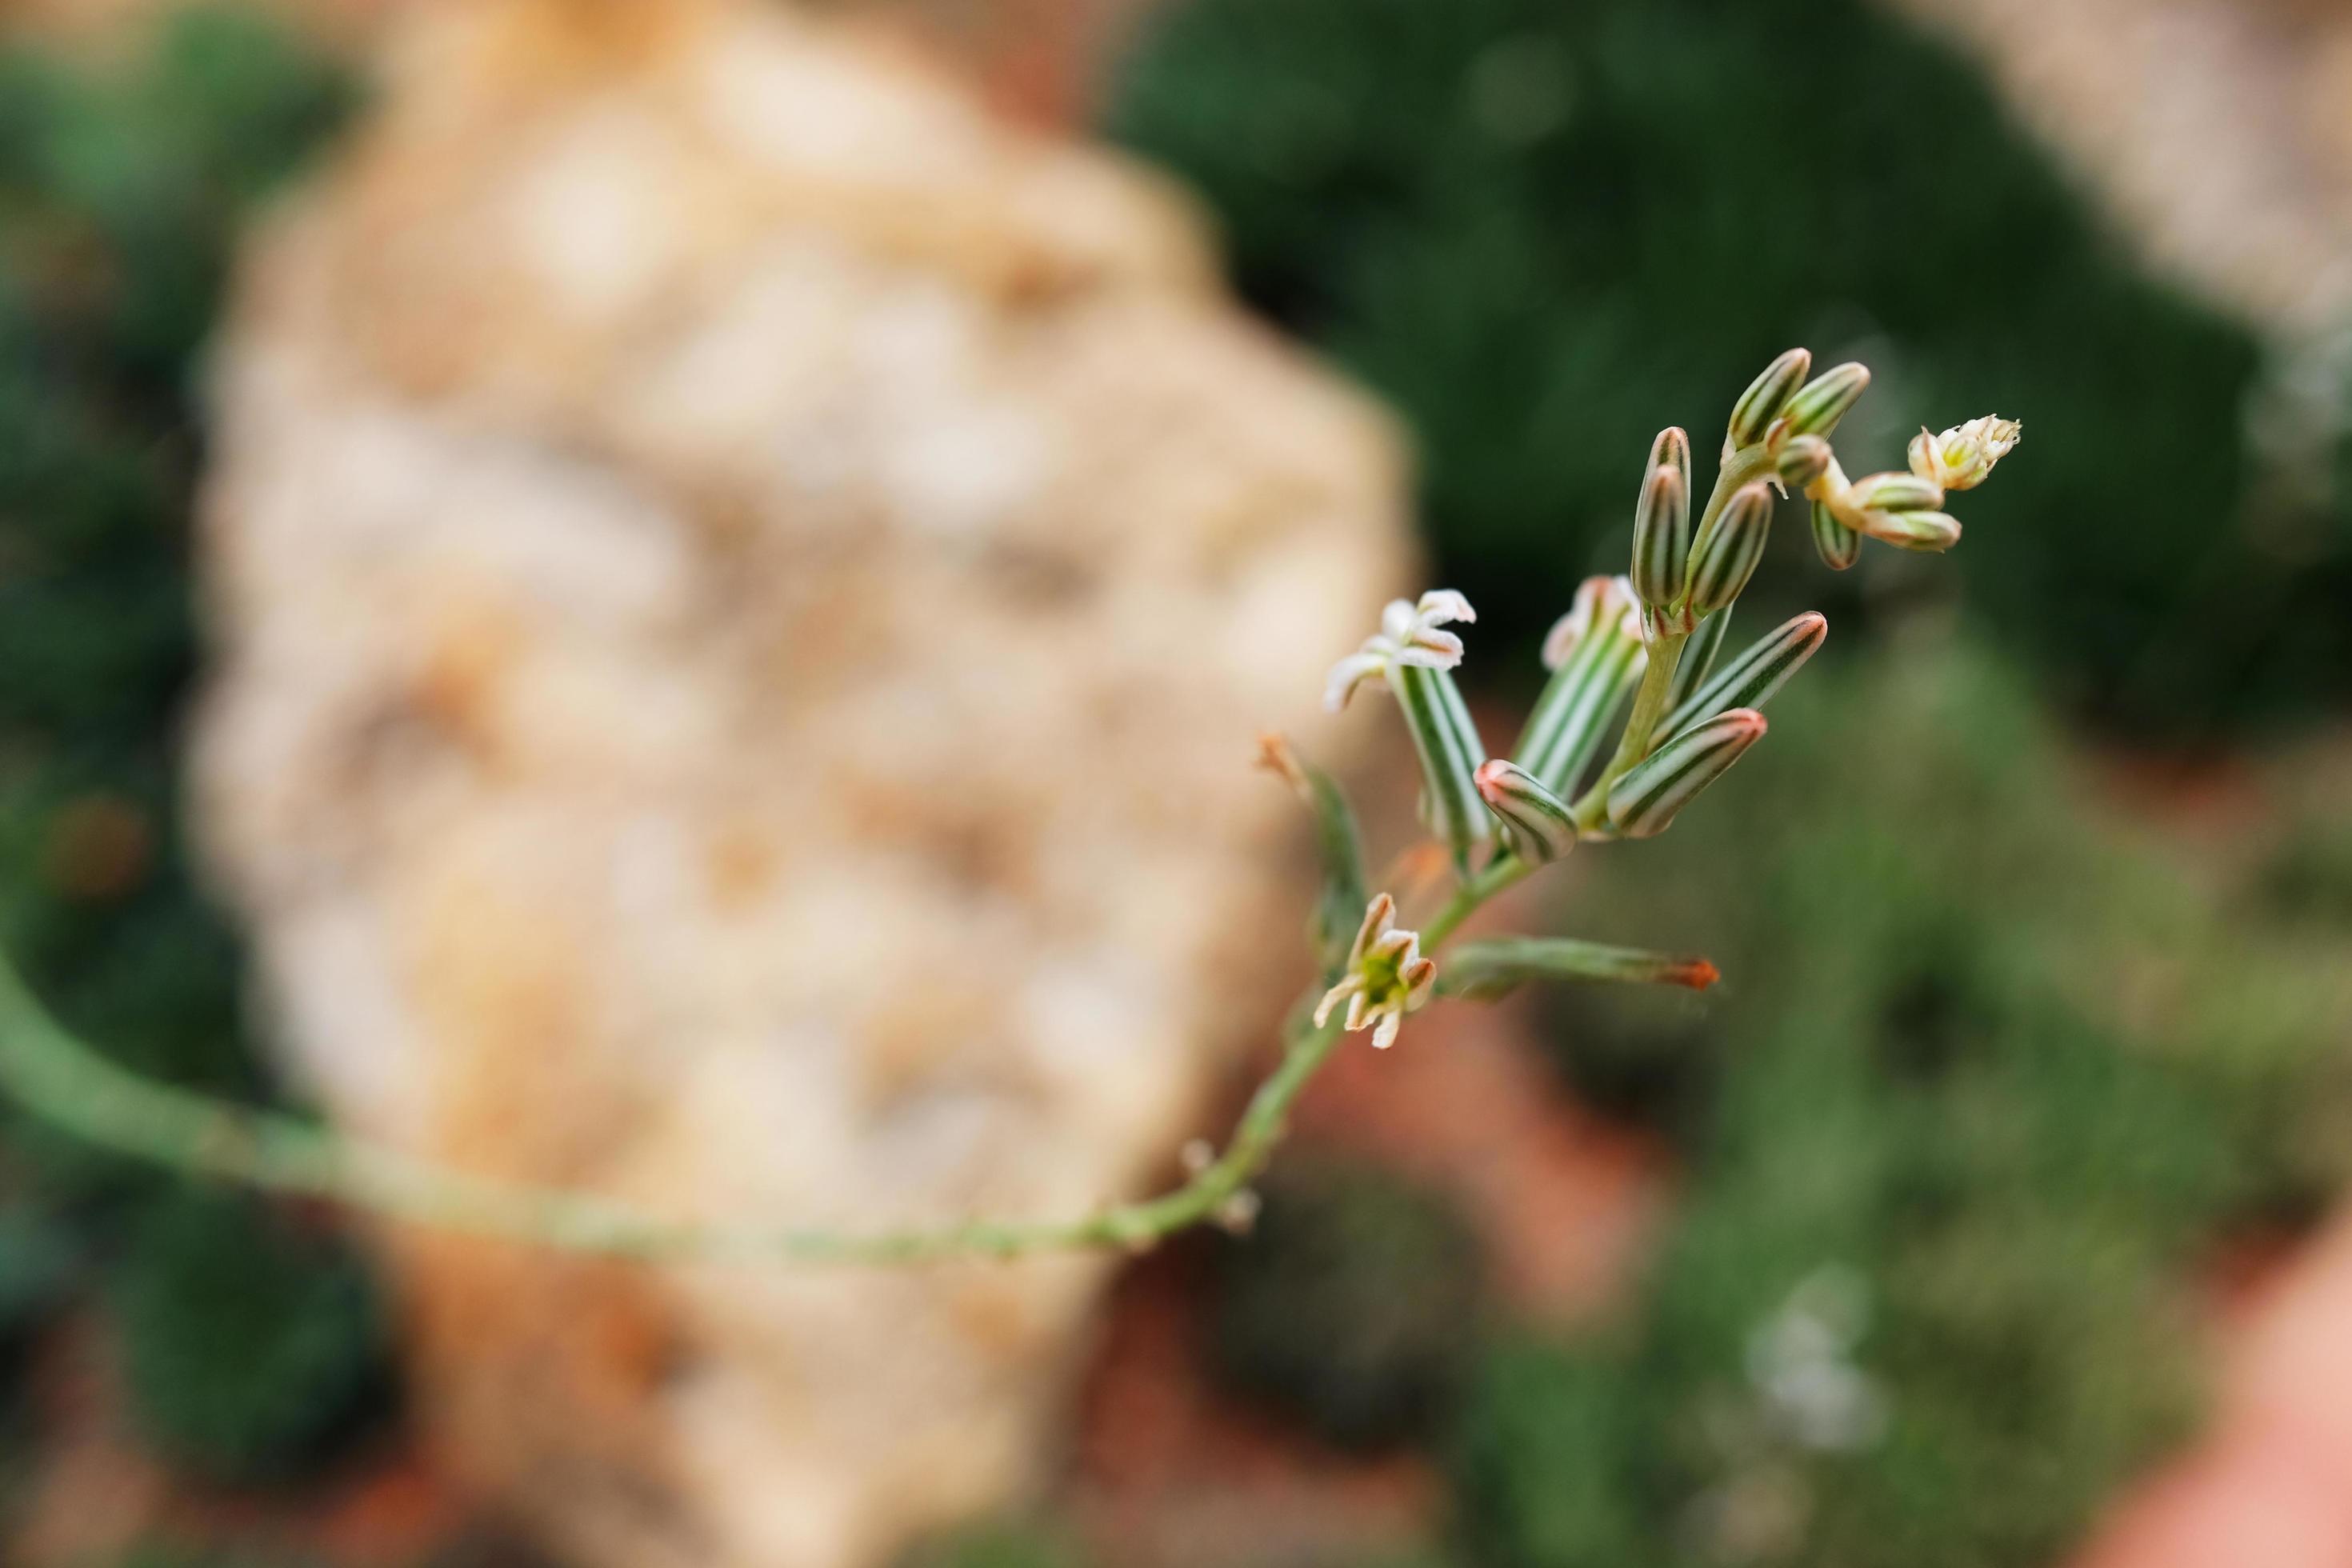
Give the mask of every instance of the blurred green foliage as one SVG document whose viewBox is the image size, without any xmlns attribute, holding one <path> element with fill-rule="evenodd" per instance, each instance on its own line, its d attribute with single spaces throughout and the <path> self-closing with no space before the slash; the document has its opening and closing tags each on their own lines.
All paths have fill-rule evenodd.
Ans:
<svg viewBox="0 0 2352 1568">
<path fill-rule="evenodd" d="M 181 834 L 179 730 L 196 654 L 187 563 L 203 349 L 216 319 L 237 226 L 343 116 L 352 96 L 345 78 L 277 26 L 232 10 L 197 7 L 163 19 L 150 46 L 105 67 L 67 67 L 26 51 L 0 54 L 0 940 L 65 1018 L 121 1060 L 161 1076 L 253 1095 L 268 1092 L 240 1019 L 241 953 L 195 886 Z M 90 1154 L 9 1112 L 5 1184 L 22 1210 L 0 1233 L 0 1330 L 20 1331 L 58 1300 L 85 1252 L 100 1258 L 138 1415 L 173 1456 L 208 1475 L 238 1479 L 285 1469 L 341 1420 L 378 1369 L 374 1303 L 347 1251 L 290 1239 L 257 1207 L 182 1193 L 173 1183 Z M 86 1245 L 58 1245 L 69 1215 Z"/>
<path fill-rule="evenodd" d="M 2352 1022 L 2352 988 L 2326 933 L 2249 920 L 2154 842 L 2122 832 L 2073 772 L 2012 673 L 1990 659 L 1920 647 L 1866 671 L 1811 671 L 1777 701 L 1769 741 L 1658 841 L 1583 858 L 1572 903 L 1622 935 L 1707 951 L 1725 969 L 1710 1045 L 1688 1071 L 1707 1080 L 1660 1121 L 1681 1140 L 1690 1169 L 1671 1233 L 1622 1333 L 1568 1343 L 1514 1339 L 1491 1350 L 1457 1439 L 1465 1532 L 1479 1561 L 1524 1568 L 1736 1560 L 1848 1568 L 1955 1568 L 2052 1560 L 2116 1487 L 2170 1443 L 2195 1405 L 2197 1268 L 2231 1231 L 2312 1211 L 2352 1163 L 2352 1067 L 2337 1047 Z M 1843 1445 L 1804 1438 L 1759 1378 L 1759 1337 L 1807 1279 L 1851 1275 L 1868 1313 L 1852 1360 L 1883 1406 L 1884 1429 Z M 1606 1039 L 1566 1038 L 1567 1058 L 1622 1050 Z"/>
<path fill-rule="evenodd" d="M 1839 434 L 1849 472 L 1902 466 L 1901 442 L 1918 426 L 1995 412 L 2023 418 L 2028 438 L 1994 483 L 1957 508 L 1968 538 L 1948 566 L 1871 551 L 1865 569 L 1825 584 L 1796 516 L 1785 517 L 1765 581 L 1769 597 L 1795 586 L 1850 632 L 1857 609 L 1961 575 L 1969 610 L 2042 668 L 2045 686 L 2116 721 L 2183 735 L 2344 690 L 2352 677 L 2352 524 L 2327 480 L 2340 470 L 2340 431 L 2290 440 L 2338 390 L 2323 367 L 2265 367 L 2251 332 L 2147 281 L 1962 63 L 1863 0 L 1823 0 L 1797 11 L 1725 0 L 1182 0 L 1154 16 L 1118 84 L 1109 129 L 1194 184 L 1222 220 L 1241 287 L 1401 409 L 1421 447 L 1421 505 L 1445 581 L 1524 647 L 1565 606 L 1568 584 L 1591 570 L 1621 571 L 1642 457 L 1658 427 L 1681 423 L 1711 452 L 1733 397 L 1770 356 L 1793 342 L 1871 364 L 1878 384 Z M 1491 638 L 1472 676 L 1511 667 Z"/>
<path fill-rule="evenodd" d="M 1446 1199 L 1379 1165 L 1328 1157 L 1295 1157 L 1278 1163 L 1263 1184 L 1263 1209 L 1249 1235 L 1223 1243 L 1212 1323 L 1213 1362 L 1227 1382 L 1297 1416 L 1325 1440 L 1354 1448 L 1432 1434 L 1453 1409 L 1485 1305 L 1481 1247 L 1467 1222 Z"/>
<path fill-rule="evenodd" d="M 938 1537 L 915 1548 L 900 1560 L 900 1568 L 1082 1568 L 1086 1561 L 1059 1531 L 1034 1522 L 1000 1520 L 979 1522 Z"/>
<path fill-rule="evenodd" d="M 148 1202 L 106 1282 L 107 1300 L 121 1333 L 134 1416 L 150 1447 L 214 1480 L 266 1481 L 299 1470 L 357 1415 L 378 1406 L 383 1391 L 384 1316 L 369 1278 L 348 1246 L 328 1236 L 303 1234 L 271 1209 L 250 1198 L 186 1187 Z"/>
</svg>

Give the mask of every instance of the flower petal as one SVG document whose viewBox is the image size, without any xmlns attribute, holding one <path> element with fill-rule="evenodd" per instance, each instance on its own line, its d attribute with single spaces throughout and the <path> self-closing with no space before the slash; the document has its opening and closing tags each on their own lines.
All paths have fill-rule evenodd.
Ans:
<svg viewBox="0 0 2352 1568">
<path fill-rule="evenodd" d="M 1475 623 L 1475 613 L 1466 596 L 1457 591 L 1449 589 L 1435 589 L 1423 593 L 1415 607 L 1418 619 L 1424 627 L 1455 622 L 1469 624 Z"/>
<path fill-rule="evenodd" d="M 1368 903 L 1363 921 L 1350 950 L 1349 962 L 1351 968 L 1359 967 L 1374 945 L 1390 928 L 1395 908 L 1391 895 L 1382 890 Z"/>
<path fill-rule="evenodd" d="M 1384 674 L 1389 658 L 1384 654 L 1362 651 L 1337 661 L 1328 679 L 1324 701 L 1325 710 L 1336 713 L 1344 709 L 1356 689 L 1368 679 L 1376 679 Z"/>
</svg>

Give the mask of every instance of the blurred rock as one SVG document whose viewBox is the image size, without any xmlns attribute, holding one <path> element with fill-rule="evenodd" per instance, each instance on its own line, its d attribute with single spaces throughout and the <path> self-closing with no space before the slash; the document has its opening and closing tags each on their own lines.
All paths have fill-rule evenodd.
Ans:
<svg viewBox="0 0 2352 1568">
<path fill-rule="evenodd" d="M 1303 867 L 1287 794 L 1246 766 L 1255 728 L 1305 723 L 1324 668 L 1404 578 L 1400 462 L 1385 420 L 1252 325 L 1222 294 L 1192 214 L 1110 156 L 1013 133 L 890 53 L 760 5 L 480 0 L 423 11 L 400 32 L 374 119 L 333 173 L 257 244 L 217 358 L 217 447 L 204 542 L 218 665 L 198 736 L 204 828 L 225 885 L 250 920 L 287 1058 L 350 1130 L 486 1173 L 591 1189 L 680 1215 L 841 1225 L 1079 1212 L 1161 1178 L 1219 1064 L 1263 1035 L 1302 967 Z M 1000 1500 L 1035 1468 L 1108 1263 L 1094 1258 L 891 1272 L 623 1267 L 406 1231 L 391 1237 L 430 1426 L 457 1466 L 582 1563 L 637 1568 L 825 1568 L 880 1561 L 910 1532 Z"/>
<path fill-rule="evenodd" d="M 2352 6 L 2327 0 L 1894 0 L 1890 3 L 1981 57 L 2023 121 L 2074 162 L 2157 265 L 2262 324 L 2299 333 L 2337 328 L 2352 310 Z M 1952 178 L 1965 180 L 1967 150 L 1957 149 Z"/>
</svg>

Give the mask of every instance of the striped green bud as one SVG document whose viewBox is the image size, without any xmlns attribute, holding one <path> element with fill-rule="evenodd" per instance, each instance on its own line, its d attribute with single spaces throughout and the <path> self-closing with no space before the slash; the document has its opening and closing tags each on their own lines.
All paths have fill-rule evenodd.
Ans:
<svg viewBox="0 0 2352 1568">
<path fill-rule="evenodd" d="M 1726 638 L 1732 613 L 1728 607 L 1705 617 L 1685 645 L 1669 686 L 1668 710 L 1680 708 L 1705 683 Z"/>
<path fill-rule="evenodd" d="M 1812 537 L 1817 552 L 1825 564 L 1834 571 L 1843 571 L 1853 567 L 1859 556 L 1863 535 L 1838 520 L 1825 501 L 1815 500 L 1811 506 Z"/>
<path fill-rule="evenodd" d="M 1415 664 L 1392 663 L 1386 671 L 1420 756 L 1423 777 L 1420 815 L 1430 832 L 1451 851 L 1458 868 L 1466 869 L 1471 849 L 1489 838 L 1491 819 L 1476 786 L 1475 770 L 1486 758 L 1475 729 L 1450 671 Z"/>
<path fill-rule="evenodd" d="M 1740 488 L 1701 533 L 1691 552 L 1688 584 L 1688 605 L 1693 611 L 1704 615 L 1729 605 L 1742 593 L 1760 560 L 1769 532 L 1774 497 L 1769 483 L 1759 480 Z"/>
<path fill-rule="evenodd" d="M 1666 984 L 1704 991 L 1717 983 L 1720 973 L 1706 959 L 1558 938 L 1508 937 L 1462 942 L 1453 949 L 1435 988 L 1443 994 L 1475 1001 L 1496 1001 L 1527 984 L 1548 982 L 1600 982 Z"/>
<path fill-rule="evenodd" d="M 1767 731 L 1764 717 L 1751 709 L 1734 709 L 1680 731 L 1617 779 L 1609 791 L 1607 807 L 1611 822 L 1626 838 L 1645 838 L 1663 832 L 1693 797 L 1729 769 Z"/>
<path fill-rule="evenodd" d="M 1775 456 L 1776 471 L 1782 483 L 1792 489 L 1800 489 L 1826 472 L 1832 455 L 1829 443 L 1822 436 L 1793 436 L 1781 443 Z"/>
<path fill-rule="evenodd" d="M 1660 728 L 1664 733 L 1675 734 L 1705 717 L 1738 708 L 1759 710 L 1819 648 L 1826 639 L 1827 619 L 1817 612 L 1807 612 L 1788 621 L 1742 652 L 1689 698 L 1670 710 Z"/>
<path fill-rule="evenodd" d="M 1958 521 L 1940 511 L 1917 510 L 1893 512 L 1873 510 L 1859 514 L 1863 529 L 1873 537 L 1905 550 L 1926 552 L 1938 552 L 1950 549 L 1960 538 L 1961 527 Z"/>
<path fill-rule="evenodd" d="M 1759 443 L 1808 374 L 1811 361 L 1810 351 L 1799 347 L 1781 353 L 1753 381 L 1736 404 L 1727 426 L 1727 450 L 1734 450 Z"/>
<path fill-rule="evenodd" d="M 1686 435 L 1678 427 L 1669 427 L 1656 437 L 1638 500 L 1634 521 L 1631 583 L 1644 603 L 1660 607 L 1680 597 L 1686 568 L 1690 538 L 1689 448 Z"/>
<path fill-rule="evenodd" d="M 1545 645 L 1545 663 L 1554 673 L 1529 718 L 1514 753 L 1517 765 L 1559 795 L 1570 795 L 1602 746 L 1628 695 L 1641 677 L 1646 658 L 1639 626 L 1640 608 L 1627 578 L 1595 576 L 1580 585 L 1570 612 L 1555 626 Z"/>
<path fill-rule="evenodd" d="M 1496 759 L 1482 763 L 1475 774 L 1477 788 L 1500 826 L 1503 842 L 1518 859 L 1532 864 L 1545 864 L 1566 855 L 1575 845 L 1577 835 L 1572 810 L 1560 797 L 1531 775 L 1507 761 Z"/>
<path fill-rule="evenodd" d="M 1944 491 L 1933 481 L 1907 472 L 1880 472 L 1853 482 L 1840 499 L 1844 509 L 1894 512 L 1938 510 L 1944 502 Z"/>
<path fill-rule="evenodd" d="M 1832 368 L 1805 385 L 1789 399 L 1785 410 L 1790 436 L 1829 436 L 1870 383 L 1870 372 L 1858 363 L 1847 362 Z"/>
</svg>

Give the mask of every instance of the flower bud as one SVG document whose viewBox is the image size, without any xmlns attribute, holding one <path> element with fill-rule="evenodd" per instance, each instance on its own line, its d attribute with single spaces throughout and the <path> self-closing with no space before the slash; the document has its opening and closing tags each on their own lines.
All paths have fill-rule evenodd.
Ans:
<svg viewBox="0 0 2352 1568">
<path fill-rule="evenodd" d="M 1829 443 L 1822 437 L 1807 435 L 1789 437 L 1780 445 L 1775 458 L 1777 475 L 1783 484 L 1793 489 L 1800 489 L 1826 472 L 1832 455 Z"/>
<path fill-rule="evenodd" d="M 1399 663 L 1387 671 L 1422 763 L 1423 779 L 1420 815 L 1431 833 L 1451 851 L 1458 868 L 1467 869 L 1470 850 L 1488 838 L 1490 818 L 1478 792 L 1475 773 L 1486 757 L 1475 729 L 1450 671 Z"/>
<path fill-rule="evenodd" d="M 1893 512 L 1872 510 L 1859 514 L 1864 531 L 1873 537 L 1897 547 L 1916 552 L 1938 552 L 1950 549 L 1960 539 L 1961 526 L 1958 521 L 1942 512 L 1922 510 Z"/>
<path fill-rule="evenodd" d="M 1742 652 L 1689 698 L 1671 710 L 1660 726 L 1663 733 L 1675 734 L 1705 717 L 1739 708 L 1759 710 L 1826 641 L 1827 619 L 1817 612 L 1807 612 L 1788 621 Z"/>
<path fill-rule="evenodd" d="M 1850 484 L 1841 500 L 1842 509 L 1894 512 L 1937 510 L 1945 498 L 1940 488 L 1932 481 L 1906 472 L 1884 472 L 1869 475 Z"/>
<path fill-rule="evenodd" d="M 1871 373 L 1858 363 L 1847 362 L 1832 368 L 1805 385 L 1790 398 L 1785 411 L 1790 437 L 1811 435 L 1827 437 L 1869 384 Z"/>
<path fill-rule="evenodd" d="M 1602 745 L 1620 709 L 1643 669 L 1646 657 L 1639 626 L 1639 607 L 1627 577 L 1591 577 L 1580 587 L 1573 605 L 1546 641 L 1546 662 L 1556 671 L 1531 713 L 1515 752 L 1516 764 L 1557 795 L 1569 795 Z"/>
<path fill-rule="evenodd" d="M 1758 443 L 1805 378 L 1811 363 L 1810 351 L 1799 347 L 1781 353 L 1760 374 L 1738 400 L 1727 426 L 1727 447 L 1734 450 Z"/>
<path fill-rule="evenodd" d="M 1638 499 L 1634 522 L 1631 581 L 1638 595 L 1650 605 L 1666 605 L 1680 595 L 1687 563 L 1690 510 L 1687 437 L 1678 427 L 1670 427 L 1657 437 Z"/>
<path fill-rule="evenodd" d="M 1909 445 L 1908 461 L 1911 471 L 1948 490 L 1971 489 L 1988 478 L 1995 464 L 2015 446 L 2022 435 L 2020 423 L 1988 415 L 1934 436 L 1924 429 Z"/>
<path fill-rule="evenodd" d="M 1863 535 L 1838 520 L 1825 501 L 1815 500 L 1811 506 L 1812 537 L 1818 552 L 1824 563 L 1836 572 L 1851 568 L 1859 557 Z"/>
<path fill-rule="evenodd" d="M 1769 484 L 1759 480 L 1740 488 L 1702 533 L 1691 552 L 1687 600 L 1692 610 L 1703 615 L 1731 604 L 1745 588 L 1761 558 L 1770 523 L 1774 498 Z"/>
<path fill-rule="evenodd" d="M 1751 709 L 1734 709 L 1680 731 L 1617 779 L 1609 791 L 1607 807 L 1611 821 L 1626 838 L 1644 838 L 1663 832 L 1692 798 L 1726 772 L 1766 732 L 1766 720 Z"/>
<path fill-rule="evenodd" d="M 1556 938 L 1508 937 L 1462 942 L 1452 952 L 1436 989 L 1443 994 L 1475 1001 L 1496 1001 L 1531 982 L 1609 982 L 1673 985 L 1696 990 L 1709 989 L 1720 977 L 1716 966 L 1704 958 Z"/>
<path fill-rule="evenodd" d="M 1566 855 L 1575 845 L 1577 835 L 1572 811 L 1565 802 L 1531 775 L 1509 763 L 1497 759 L 1483 763 L 1475 774 L 1478 790 L 1500 825 L 1504 844 L 1520 859 L 1530 864 L 1544 864 Z"/>
</svg>

